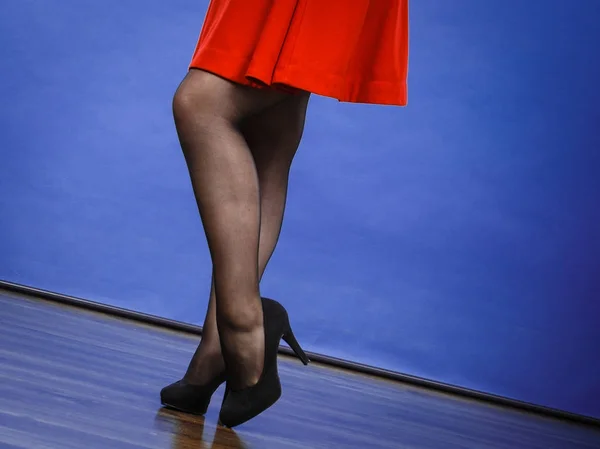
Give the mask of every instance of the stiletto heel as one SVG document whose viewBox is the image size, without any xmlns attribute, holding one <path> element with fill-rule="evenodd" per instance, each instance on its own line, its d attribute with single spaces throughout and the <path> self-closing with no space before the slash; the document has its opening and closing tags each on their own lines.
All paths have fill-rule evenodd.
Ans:
<svg viewBox="0 0 600 449">
<path fill-rule="evenodd" d="M 283 334 L 282 338 L 290 347 L 302 362 L 304 365 L 308 365 L 310 361 L 308 357 L 301 347 L 296 339 L 291 327 L 290 328 L 288 324 L 288 330 Z"/>
<path fill-rule="evenodd" d="M 227 387 L 227 393 L 223 400 L 219 418 L 219 422 L 227 427 L 235 427 L 253 418 L 273 405 L 281 397 L 281 385 L 277 368 L 277 356 L 280 340 L 284 338 L 304 363 L 308 363 L 308 358 L 298 343 L 290 328 L 288 314 L 284 307 L 272 299 L 262 298 L 264 332 L 265 336 L 265 342 L 263 372 L 255 385 L 239 390 Z"/>
</svg>

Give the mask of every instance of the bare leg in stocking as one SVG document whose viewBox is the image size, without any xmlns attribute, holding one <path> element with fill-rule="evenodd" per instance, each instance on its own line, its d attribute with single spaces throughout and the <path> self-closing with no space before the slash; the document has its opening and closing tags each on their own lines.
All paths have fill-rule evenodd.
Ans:
<svg viewBox="0 0 600 449">
<path fill-rule="evenodd" d="M 176 124 L 188 165 L 214 264 L 214 281 L 204 327 L 203 339 L 186 373 L 186 381 L 202 385 L 224 368 L 220 344 L 240 368 L 238 385 L 251 384 L 257 380 L 262 368 L 261 355 L 263 351 L 262 317 L 258 291 L 258 282 L 275 247 L 281 226 L 286 197 L 289 168 L 301 138 L 308 95 L 291 96 L 270 91 L 259 91 L 238 86 L 204 72 L 192 71 L 178 91 L 174 104 Z M 222 330 L 220 339 L 217 324 L 217 309 Z M 220 300 L 217 304 L 215 290 Z M 245 351 L 236 350 L 243 346 Z"/>
<path fill-rule="evenodd" d="M 247 119 L 242 123 L 241 131 L 253 155 L 259 179 L 261 214 L 259 252 L 259 279 L 261 278 L 275 248 L 280 232 L 284 213 L 290 167 L 303 133 L 306 110 L 308 103 L 308 94 L 289 98 Z M 224 369 L 216 320 L 214 282 L 211 288 L 208 308 L 204 322 L 202 339 L 188 367 L 185 378 L 188 383 L 203 385 L 207 383 Z"/>
</svg>

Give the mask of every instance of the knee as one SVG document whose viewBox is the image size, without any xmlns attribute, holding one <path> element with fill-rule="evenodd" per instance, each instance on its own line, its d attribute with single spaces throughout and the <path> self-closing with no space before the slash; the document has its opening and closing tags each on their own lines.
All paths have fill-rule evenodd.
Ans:
<svg viewBox="0 0 600 449">
<path fill-rule="evenodd" d="M 173 114 L 176 125 L 193 119 L 193 117 L 199 115 L 202 111 L 203 102 L 202 93 L 194 89 L 184 81 L 178 88 L 173 96 L 172 105 Z"/>
<path fill-rule="evenodd" d="M 222 88 L 222 81 L 212 74 L 201 71 L 195 70 L 189 72 L 177 89 L 174 95 L 172 103 L 173 113 L 176 124 L 193 122 L 196 129 L 204 127 L 210 127 L 216 122 L 225 122 L 232 121 L 235 115 L 235 109 L 227 98 L 227 90 Z"/>
</svg>

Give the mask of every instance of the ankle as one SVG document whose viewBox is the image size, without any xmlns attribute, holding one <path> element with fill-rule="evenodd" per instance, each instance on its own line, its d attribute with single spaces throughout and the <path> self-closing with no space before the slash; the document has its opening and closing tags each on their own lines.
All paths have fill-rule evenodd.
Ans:
<svg viewBox="0 0 600 449">
<path fill-rule="evenodd" d="M 206 348 L 202 352 L 202 357 L 206 362 L 211 363 L 218 363 L 223 360 L 222 350 L 220 346 L 215 347 L 211 346 Z"/>
<path fill-rule="evenodd" d="M 205 384 L 211 381 L 225 369 L 225 362 L 219 346 L 216 350 L 212 347 L 198 348 L 189 364 L 185 374 L 184 379 L 193 384 Z"/>
<path fill-rule="evenodd" d="M 217 314 L 217 319 L 220 335 L 223 330 L 227 332 L 242 333 L 246 333 L 255 332 L 263 327 L 263 319 L 262 310 L 258 307 L 251 307 L 239 307 L 232 311 L 225 311 Z"/>
</svg>

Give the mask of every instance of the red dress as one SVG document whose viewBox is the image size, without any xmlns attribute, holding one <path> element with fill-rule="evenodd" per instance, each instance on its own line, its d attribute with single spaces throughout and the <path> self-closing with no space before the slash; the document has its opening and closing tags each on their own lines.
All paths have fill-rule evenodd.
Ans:
<svg viewBox="0 0 600 449">
<path fill-rule="evenodd" d="M 347 102 L 404 105 L 407 101 L 408 33 L 408 0 L 211 0 L 204 23 L 190 66 L 208 71 L 237 83 L 264 88 L 284 89 L 293 91 L 299 89 Z"/>
</svg>

